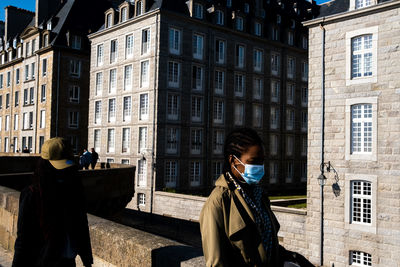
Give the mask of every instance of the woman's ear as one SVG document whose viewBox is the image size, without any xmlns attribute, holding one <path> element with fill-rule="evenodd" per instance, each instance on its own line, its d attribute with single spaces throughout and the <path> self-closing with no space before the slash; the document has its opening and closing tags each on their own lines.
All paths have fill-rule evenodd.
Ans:
<svg viewBox="0 0 400 267">
<path fill-rule="evenodd" d="M 228 158 L 230 165 L 231 167 L 234 162 L 234 158 L 233 155 L 229 155 L 229 160 Z"/>
</svg>

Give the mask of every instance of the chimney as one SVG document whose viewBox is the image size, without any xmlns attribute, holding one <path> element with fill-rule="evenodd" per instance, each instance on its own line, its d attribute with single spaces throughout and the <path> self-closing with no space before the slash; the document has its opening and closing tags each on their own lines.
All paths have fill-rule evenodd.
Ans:
<svg viewBox="0 0 400 267">
<path fill-rule="evenodd" d="M 61 4 L 67 2 L 67 0 L 36 0 L 36 10 L 35 23 L 35 27 L 38 27 L 43 21 L 48 19 L 51 17 Z"/>
<path fill-rule="evenodd" d="M 4 38 L 7 43 L 9 39 L 13 38 L 24 30 L 29 23 L 30 23 L 34 16 L 34 13 L 27 10 L 22 9 L 12 6 L 9 6 L 5 7 L 5 15 Z"/>
</svg>

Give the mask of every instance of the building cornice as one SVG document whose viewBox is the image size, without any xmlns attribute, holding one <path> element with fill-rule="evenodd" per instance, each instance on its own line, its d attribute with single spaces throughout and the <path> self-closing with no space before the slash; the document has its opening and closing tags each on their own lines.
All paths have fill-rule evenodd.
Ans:
<svg viewBox="0 0 400 267">
<path fill-rule="evenodd" d="M 1 65 L 0 66 L 0 71 L 7 68 L 11 66 L 19 63 L 23 61 L 25 59 L 23 58 L 18 58 L 16 59 L 15 59 L 11 61 L 5 63 Z"/>
<path fill-rule="evenodd" d="M 330 24 L 350 19 L 369 15 L 396 8 L 400 6 L 400 0 L 394 0 L 390 2 L 385 2 L 365 8 L 352 10 L 353 11 L 348 11 L 336 14 L 307 21 L 303 22 L 303 25 L 310 28 L 318 26 L 321 24 Z"/>
</svg>

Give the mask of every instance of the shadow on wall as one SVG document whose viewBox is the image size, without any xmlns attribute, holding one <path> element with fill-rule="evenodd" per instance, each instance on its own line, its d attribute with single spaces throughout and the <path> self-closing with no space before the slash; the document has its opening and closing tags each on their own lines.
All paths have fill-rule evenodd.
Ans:
<svg viewBox="0 0 400 267">
<path fill-rule="evenodd" d="M 177 246 L 168 246 L 156 249 L 152 251 L 152 267 L 161 266 L 175 267 L 188 266 L 204 266 L 204 261 L 202 251 L 193 247 L 183 246 L 175 245 Z M 203 262 L 203 264 L 198 265 L 194 262 Z"/>
</svg>

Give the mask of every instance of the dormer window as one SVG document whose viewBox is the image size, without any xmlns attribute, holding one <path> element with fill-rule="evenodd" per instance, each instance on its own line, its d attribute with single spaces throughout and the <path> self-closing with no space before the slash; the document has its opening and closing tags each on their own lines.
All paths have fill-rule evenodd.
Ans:
<svg viewBox="0 0 400 267">
<path fill-rule="evenodd" d="M 142 15 L 143 13 L 143 2 L 141 1 L 137 1 L 136 4 L 136 16 Z"/>
<path fill-rule="evenodd" d="M 261 36 L 261 27 L 262 29 L 261 23 L 257 22 L 255 22 L 254 25 L 254 34 L 258 36 Z"/>
<path fill-rule="evenodd" d="M 47 30 L 51 31 L 52 29 L 52 23 L 50 20 L 47 24 Z"/>
<path fill-rule="evenodd" d="M 233 6 L 232 5 L 232 0 L 227 0 L 226 2 L 226 6 L 229 7 Z"/>
<path fill-rule="evenodd" d="M 23 47 L 19 46 L 17 48 L 17 58 L 20 58 L 22 55 L 22 48 Z"/>
<path fill-rule="evenodd" d="M 243 31 L 243 18 L 239 17 L 236 17 L 236 24 L 235 22 L 236 26 L 236 30 Z"/>
<path fill-rule="evenodd" d="M 11 49 L 8 53 L 8 61 L 12 61 L 12 51 Z"/>
<path fill-rule="evenodd" d="M 250 4 L 246 3 L 244 5 L 244 11 L 245 13 L 249 13 L 249 5 Z"/>
<path fill-rule="evenodd" d="M 217 10 L 215 14 L 216 14 L 216 24 L 220 25 L 224 25 L 224 13 L 222 11 L 218 10 Z"/>
<path fill-rule="evenodd" d="M 371 5 L 372 5 L 372 1 L 370 0 L 355 0 L 355 8 L 357 9 L 367 7 Z"/>
<path fill-rule="evenodd" d="M 194 8 L 193 8 L 194 17 L 199 19 L 203 19 L 203 5 L 202 5 L 198 3 L 194 3 Z"/>
<path fill-rule="evenodd" d="M 76 35 L 72 35 L 71 38 L 71 47 L 74 49 L 80 50 L 81 48 L 81 37 Z"/>
<path fill-rule="evenodd" d="M 121 22 L 123 22 L 127 20 L 127 7 L 123 7 L 121 10 Z"/>
<path fill-rule="evenodd" d="M 112 25 L 113 16 L 112 13 L 110 13 L 106 15 L 106 28 L 110 28 Z"/>
<path fill-rule="evenodd" d="M 47 47 L 49 42 L 49 35 L 47 34 L 45 34 L 43 38 L 43 47 Z"/>
</svg>

